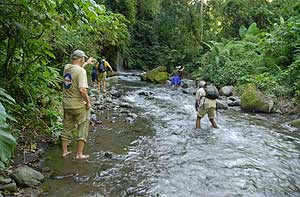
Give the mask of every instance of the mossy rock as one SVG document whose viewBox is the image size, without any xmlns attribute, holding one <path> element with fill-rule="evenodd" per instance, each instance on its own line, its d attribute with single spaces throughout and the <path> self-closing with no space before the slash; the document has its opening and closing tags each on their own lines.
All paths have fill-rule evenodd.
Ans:
<svg viewBox="0 0 300 197">
<path fill-rule="evenodd" d="M 297 119 L 292 121 L 288 124 L 291 126 L 296 127 L 300 127 L 300 119 Z"/>
<path fill-rule="evenodd" d="M 249 84 L 246 88 L 242 95 L 241 100 L 241 106 L 243 110 L 248 111 L 252 111 L 256 103 L 257 97 L 256 88 L 253 84 Z"/>
<path fill-rule="evenodd" d="M 241 100 L 241 106 L 242 110 L 246 111 L 255 112 L 270 113 L 272 110 L 274 106 L 274 101 L 269 97 L 260 92 L 253 84 L 248 84 L 250 85 L 247 85 L 242 95 Z"/>
<path fill-rule="evenodd" d="M 154 69 L 148 72 L 147 73 L 145 77 L 143 77 L 143 79 L 149 82 L 154 83 L 161 84 L 165 84 L 169 78 L 169 74 L 166 71 L 166 67 L 164 67 L 160 66 L 160 67 Z"/>
</svg>

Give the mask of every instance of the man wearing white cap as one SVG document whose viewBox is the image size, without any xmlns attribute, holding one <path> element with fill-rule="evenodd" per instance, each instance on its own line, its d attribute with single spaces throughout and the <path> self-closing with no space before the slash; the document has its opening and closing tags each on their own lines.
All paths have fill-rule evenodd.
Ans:
<svg viewBox="0 0 300 197">
<path fill-rule="evenodd" d="M 93 60 L 93 57 L 88 58 L 84 52 L 80 50 L 75 50 L 71 55 L 71 64 L 65 65 L 64 69 L 63 104 L 64 112 L 63 127 L 64 125 L 63 131 L 61 135 L 62 143 L 62 156 L 65 157 L 70 154 L 67 147 L 71 141 L 72 137 L 72 132 L 77 126 L 78 132 L 78 136 L 77 140 L 78 144 L 77 151 L 75 159 L 85 159 L 89 158 L 89 155 L 84 155 L 83 152 L 84 146 L 86 142 L 88 134 L 90 121 L 89 120 L 91 104 L 87 91 L 88 86 L 86 70 L 85 71 L 84 66 L 88 64 L 92 64 Z"/>
<path fill-rule="evenodd" d="M 207 113 L 210 121 L 213 128 L 218 128 L 217 124 L 215 120 L 216 112 L 216 98 L 220 96 L 219 95 L 218 91 L 215 87 L 211 85 L 209 87 L 211 88 L 207 88 L 207 85 L 205 81 L 200 81 L 199 84 L 199 89 L 196 91 L 195 108 L 197 112 L 196 128 L 201 128 L 201 120 Z M 211 91 L 214 96 L 212 97 L 208 96 L 211 95 L 210 92 L 206 92 L 212 89 L 212 91 Z M 214 97 L 215 95 L 215 99 Z"/>
</svg>

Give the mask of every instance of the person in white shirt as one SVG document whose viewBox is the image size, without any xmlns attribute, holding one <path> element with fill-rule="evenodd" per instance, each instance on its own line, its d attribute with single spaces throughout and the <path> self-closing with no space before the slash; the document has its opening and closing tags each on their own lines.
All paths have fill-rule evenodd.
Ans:
<svg viewBox="0 0 300 197">
<path fill-rule="evenodd" d="M 205 81 L 200 81 L 199 86 L 199 88 L 196 92 L 195 108 L 197 112 L 196 127 L 197 128 L 201 128 L 201 119 L 207 114 L 208 114 L 209 120 L 214 128 L 218 128 L 217 124 L 215 120 L 216 112 L 216 99 L 212 99 L 206 98 L 206 94 L 205 87 L 207 85 Z"/>
</svg>

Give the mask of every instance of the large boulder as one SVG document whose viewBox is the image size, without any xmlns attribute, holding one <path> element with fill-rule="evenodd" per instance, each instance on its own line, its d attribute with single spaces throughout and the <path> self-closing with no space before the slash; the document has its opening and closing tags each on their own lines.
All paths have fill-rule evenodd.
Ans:
<svg viewBox="0 0 300 197">
<path fill-rule="evenodd" d="M 145 76 L 143 76 L 142 80 L 143 80 L 153 83 L 161 84 L 165 84 L 169 78 L 169 75 L 166 70 L 166 67 L 160 66 L 156 68 L 148 72 L 147 72 Z"/>
<path fill-rule="evenodd" d="M 295 119 L 297 120 L 294 120 L 290 122 L 289 123 L 290 126 L 296 127 L 300 127 L 300 119 Z"/>
<path fill-rule="evenodd" d="M 244 91 L 241 98 L 241 106 L 242 110 L 246 111 L 255 112 L 270 113 L 272 110 L 274 106 L 274 101 L 269 97 L 263 94 L 263 93 L 256 89 L 255 85 L 251 84 L 249 84 Z"/>
<path fill-rule="evenodd" d="M 234 87 L 232 86 L 225 86 L 221 88 L 219 92 L 220 94 L 220 96 L 224 96 L 228 97 L 233 95 L 233 93 Z"/>
<path fill-rule="evenodd" d="M 17 168 L 12 175 L 13 178 L 19 186 L 26 187 L 34 187 L 38 185 L 44 180 L 44 175 L 39 172 L 27 166 L 22 166 L 18 168 Z"/>
</svg>

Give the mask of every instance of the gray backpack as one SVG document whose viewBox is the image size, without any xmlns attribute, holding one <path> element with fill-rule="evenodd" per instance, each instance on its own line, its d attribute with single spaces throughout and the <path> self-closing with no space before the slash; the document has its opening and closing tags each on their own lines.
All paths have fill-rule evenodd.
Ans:
<svg viewBox="0 0 300 197">
<path fill-rule="evenodd" d="M 214 99 L 214 100 L 220 97 L 218 90 L 214 85 L 210 84 L 211 85 L 208 85 L 204 88 L 206 93 L 206 96 L 205 97 L 209 99 Z"/>
</svg>

